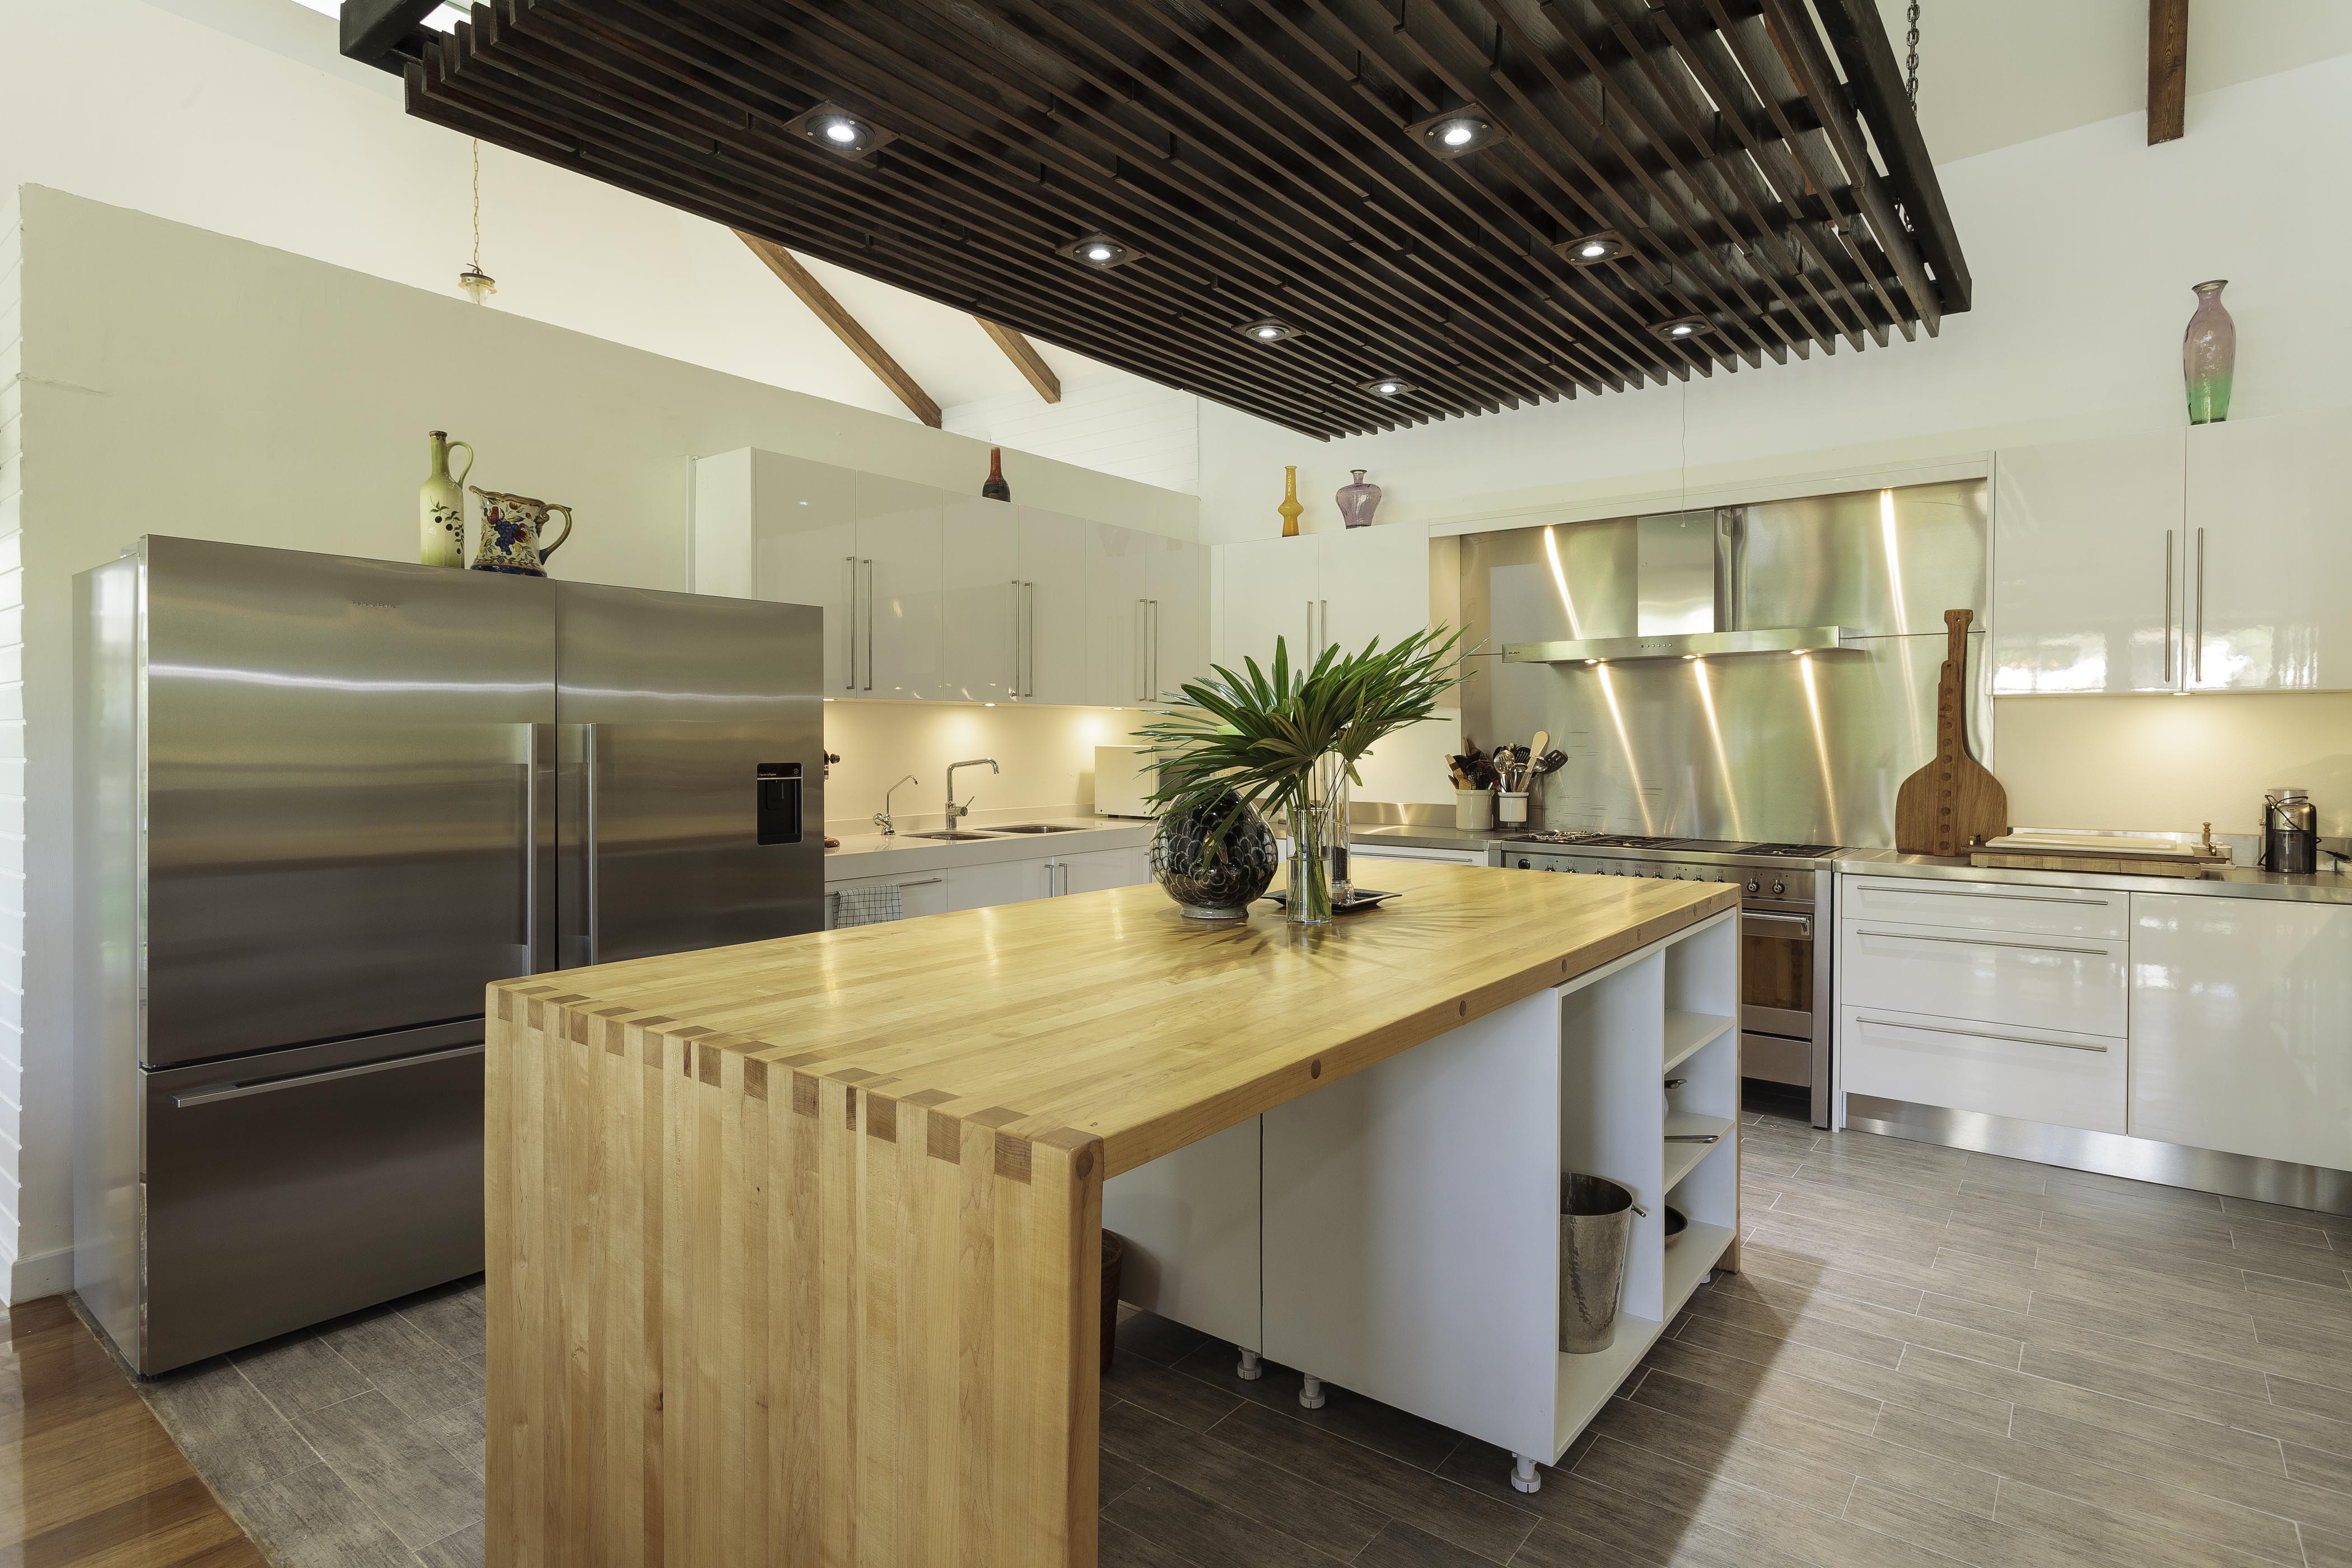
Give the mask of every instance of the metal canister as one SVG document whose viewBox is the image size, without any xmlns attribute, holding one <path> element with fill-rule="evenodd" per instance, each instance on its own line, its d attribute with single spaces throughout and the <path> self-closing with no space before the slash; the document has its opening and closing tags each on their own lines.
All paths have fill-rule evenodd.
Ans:
<svg viewBox="0 0 2352 1568">
<path fill-rule="evenodd" d="M 2266 792 L 2263 818 L 2262 869 L 2302 875 L 2315 873 L 2317 868 L 2318 837 L 2315 805 L 2301 787 L 2279 786 Z"/>
<path fill-rule="evenodd" d="M 1595 1353 L 1612 1344 L 1636 1205 L 1632 1192 L 1619 1184 L 1594 1175 L 1563 1174 L 1561 1191 L 1559 1350 L 1570 1353 Z"/>
</svg>

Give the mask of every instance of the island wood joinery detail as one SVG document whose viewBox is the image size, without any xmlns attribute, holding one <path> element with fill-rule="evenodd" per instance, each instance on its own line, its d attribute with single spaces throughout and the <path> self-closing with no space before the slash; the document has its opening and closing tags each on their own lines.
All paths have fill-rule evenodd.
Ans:
<svg viewBox="0 0 2352 1568">
<path fill-rule="evenodd" d="M 1104 1181 L 1528 998 L 1734 907 L 1729 889 L 1627 879 L 1532 878 L 1494 868 L 1397 864 L 1387 878 L 1409 895 L 1381 917 L 1302 938 L 1270 921 L 1210 931 L 1184 921 L 1156 887 L 1132 888 L 509 981 L 490 987 L 486 1076 L 489 1384 L 487 1559 L 491 1568 L 1090 1568 L 1096 1560 L 1099 1225 Z"/>
</svg>

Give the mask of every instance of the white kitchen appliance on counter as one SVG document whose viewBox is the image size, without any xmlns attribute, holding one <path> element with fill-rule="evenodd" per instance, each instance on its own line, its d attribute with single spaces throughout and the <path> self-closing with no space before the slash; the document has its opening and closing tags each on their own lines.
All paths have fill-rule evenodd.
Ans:
<svg viewBox="0 0 2352 1568">
<path fill-rule="evenodd" d="M 1097 746 L 1095 750 L 1095 811 L 1097 816 L 1146 818 L 1158 815 L 1150 799 L 1158 787 L 1158 764 L 1151 748 L 1132 746 Z"/>
</svg>

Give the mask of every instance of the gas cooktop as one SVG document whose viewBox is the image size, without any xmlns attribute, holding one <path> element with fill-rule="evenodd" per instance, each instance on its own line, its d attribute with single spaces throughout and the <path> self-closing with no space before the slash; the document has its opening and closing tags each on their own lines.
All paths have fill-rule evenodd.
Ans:
<svg viewBox="0 0 2352 1568">
<path fill-rule="evenodd" d="M 1731 855 L 1750 855 L 1789 859 L 1819 859 L 1833 857 L 1841 851 L 1839 846 L 1783 843 L 1753 843 L 1741 841 L 1612 834 L 1580 830 L 1554 829 L 1507 836 L 1503 842 Z"/>
</svg>

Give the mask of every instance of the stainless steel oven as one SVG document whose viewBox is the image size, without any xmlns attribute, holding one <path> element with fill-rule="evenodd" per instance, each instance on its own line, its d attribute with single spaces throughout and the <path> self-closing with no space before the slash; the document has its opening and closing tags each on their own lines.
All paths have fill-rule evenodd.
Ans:
<svg viewBox="0 0 2352 1568">
<path fill-rule="evenodd" d="M 1813 1125 L 1829 1126 L 1833 1077 L 1832 1045 L 1834 878 L 1824 869 L 1836 847 L 1557 832 L 1496 842 L 1489 851 L 1490 864 L 1521 869 L 1718 882 L 1738 886 L 1741 895 L 1741 1076 L 1807 1089 Z"/>
</svg>

